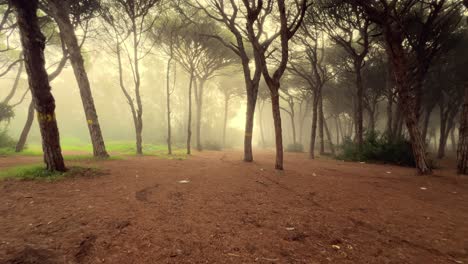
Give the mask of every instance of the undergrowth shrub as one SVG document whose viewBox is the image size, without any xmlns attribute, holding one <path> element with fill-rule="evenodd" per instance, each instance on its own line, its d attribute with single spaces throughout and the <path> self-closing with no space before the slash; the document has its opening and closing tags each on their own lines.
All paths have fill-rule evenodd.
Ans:
<svg viewBox="0 0 468 264">
<path fill-rule="evenodd" d="M 343 143 L 340 147 L 340 152 L 337 156 L 338 159 L 353 161 L 360 161 L 381 162 L 390 164 L 394 164 L 402 166 L 408 166 L 415 167 L 415 162 L 412 150 L 411 144 L 407 139 L 401 138 L 390 140 L 385 136 L 381 135 L 377 132 L 368 132 L 365 136 L 362 148 L 360 151 L 357 144 L 349 138 L 345 139 Z"/>
<path fill-rule="evenodd" d="M 300 143 L 295 143 L 287 145 L 286 150 L 286 152 L 303 152 L 304 150 L 304 148 L 302 144 Z"/>
<path fill-rule="evenodd" d="M 15 140 L 8 135 L 6 130 L 0 130 L 0 148 L 14 148 L 16 144 Z"/>
</svg>

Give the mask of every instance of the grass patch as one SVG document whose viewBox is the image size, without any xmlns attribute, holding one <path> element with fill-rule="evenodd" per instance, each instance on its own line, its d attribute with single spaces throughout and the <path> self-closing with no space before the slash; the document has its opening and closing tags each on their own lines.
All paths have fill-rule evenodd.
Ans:
<svg viewBox="0 0 468 264">
<path fill-rule="evenodd" d="M 97 158 L 92 155 L 81 155 L 77 154 L 79 155 L 64 155 L 64 160 L 67 161 L 92 161 L 111 160 L 123 160 L 124 158 L 125 157 L 113 155 L 108 158 Z"/>
<path fill-rule="evenodd" d="M 64 172 L 50 171 L 45 168 L 44 165 L 35 164 L 33 165 L 25 165 L 13 167 L 0 172 L 0 180 L 7 179 L 30 180 L 38 180 L 45 181 L 49 182 L 54 181 L 68 177 L 83 176 L 96 176 L 101 174 L 100 170 L 95 167 L 83 167 L 75 166 L 69 167 L 68 171 Z"/>
</svg>

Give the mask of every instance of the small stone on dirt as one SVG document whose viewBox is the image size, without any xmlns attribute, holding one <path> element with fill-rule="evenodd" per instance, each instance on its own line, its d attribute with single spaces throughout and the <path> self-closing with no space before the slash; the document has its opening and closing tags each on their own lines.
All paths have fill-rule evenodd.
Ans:
<svg viewBox="0 0 468 264">
<path fill-rule="evenodd" d="M 180 180 L 179 183 L 184 184 L 191 182 L 188 180 Z"/>
<path fill-rule="evenodd" d="M 425 187 L 420 187 L 421 190 L 427 190 L 427 188 Z"/>
<path fill-rule="evenodd" d="M 333 249 L 340 250 L 341 247 L 338 245 L 332 245 L 332 247 Z"/>
<path fill-rule="evenodd" d="M 287 232 L 288 231 L 292 231 L 296 229 L 293 227 L 286 227 Z"/>
</svg>

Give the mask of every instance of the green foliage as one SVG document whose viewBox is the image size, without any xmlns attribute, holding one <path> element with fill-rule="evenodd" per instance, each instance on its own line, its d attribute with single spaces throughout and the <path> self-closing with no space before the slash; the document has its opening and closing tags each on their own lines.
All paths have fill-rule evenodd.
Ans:
<svg viewBox="0 0 468 264">
<path fill-rule="evenodd" d="M 8 135 L 6 130 L 2 130 L 4 131 L 0 131 L 0 149 L 4 149 L 15 148 L 16 144 L 16 142 Z"/>
<path fill-rule="evenodd" d="M 0 122 L 2 122 L 7 121 L 7 122 L 11 120 L 14 116 L 13 108 L 9 105 L 4 103 L 0 103 Z"/>
<path fill-rule="evenodd" d="M 348 137 L 341 146 L 341 153 L 336 157 L 339 159 L 351 161 L 363 161 L 380 162 L 399 165 L 402 166 L 408 166 L 415 167 L 415 162 L 412 150 L 411 144 L 407 139 L 402 138 L 391 140 L 384 136 L 376 132 L 370 132 L 366 134 L 361 151 L 359 149 L 357 144 L 350 139 Z"/>
<path fill-rule="evenodd" d="M 221 151 L 222 149 L 222 144 L 218 143 L 220 142 L 212 141 L 208 141 L 203 144 L 203 148 L 207 150 L 217 151 Z"/>
<path fill-rule="evenodd" d="M 300 143 L 292 143 L 294 144 L 289 144 L 286 148 L 286 152 L 304 152 L 304 146 Z"/>
<path fill-rule="evenodd" d="M 70 167 L 67 172 L 60 172 L 47 170 L 43 165 L 36 165 L 26 165 L 14 167 L 5 170 L 0 173 L 0 179 L 34 180 L 53 181 L 61 179 L 66 177 L 85 176 L 96 176 L 101 174 L 98 168 L 80 167 Z"/>
</svg>

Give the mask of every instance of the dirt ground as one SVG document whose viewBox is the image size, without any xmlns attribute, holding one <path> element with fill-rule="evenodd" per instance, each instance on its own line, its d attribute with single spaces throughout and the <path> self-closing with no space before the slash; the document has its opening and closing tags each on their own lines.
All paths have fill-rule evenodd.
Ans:
<svg viewBox="0 0 468 264">
<path fill-rule="evenodd" d="M 61 263 L 351 263 L 468 263 L 468 179 L 455 176 L 452 170 L 438 170 L 434 176 L 417 176 L 413 169 L 390 166 L 353 163 L 330 160 L 308 160 L 306 154 L 286 154 L 286 172 L 276 172 L 273 168 L 273 153 L 256 153 L 256 163 L 242 163 L 240 152 L 202 152 L 186 160 L 166 160 L 153 157 L 144 157 L 98 162 L 105 174 L 93 177 L 78 177 L 50 183 L 42 182 L 7 180 L 0 182 L 0 263 L 36 263 L 40 264 Z M 41 158 L 17 158 L 0 158 L 0 169 L 16 163 L 37 162 Z"/>
</svg>

